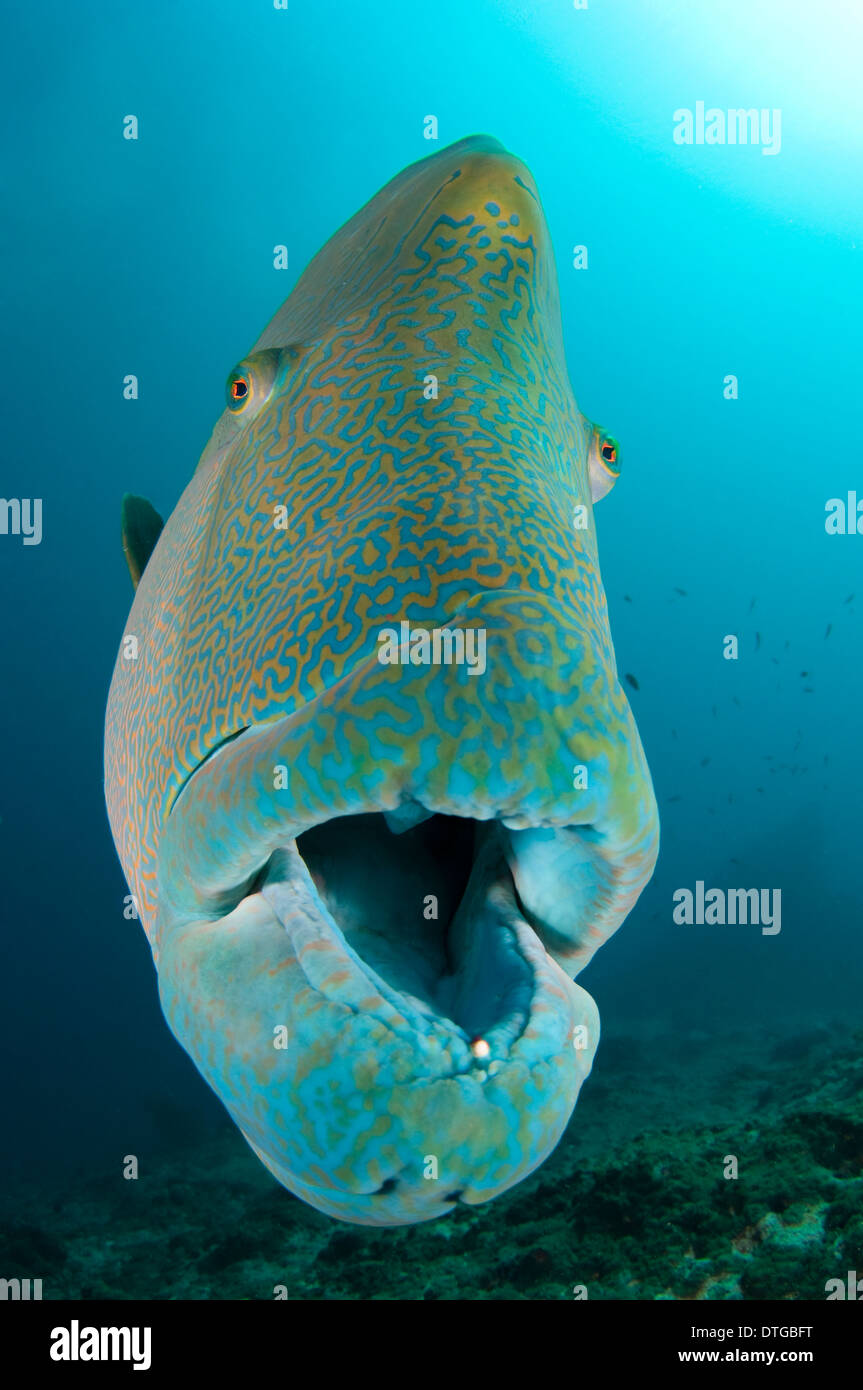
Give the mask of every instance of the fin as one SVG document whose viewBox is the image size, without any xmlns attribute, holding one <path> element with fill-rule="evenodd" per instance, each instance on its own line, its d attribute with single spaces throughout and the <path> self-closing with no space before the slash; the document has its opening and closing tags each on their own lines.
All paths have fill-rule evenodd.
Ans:
<svg viewBox="0 0 863 1390">
<path fill-rule="evenodd" d="M 136 589 L 165 523 L 147 499 L 128 493 L 123 496 L 121 510 L 122 542 L 133 584 Z"/>
</svg>

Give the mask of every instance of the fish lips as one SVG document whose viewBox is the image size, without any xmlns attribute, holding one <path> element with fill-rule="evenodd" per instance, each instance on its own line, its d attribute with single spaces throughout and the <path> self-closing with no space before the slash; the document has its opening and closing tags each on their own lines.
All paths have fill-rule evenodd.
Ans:
<svg viewBox="0 0 863 1390">
<path fill-rule="evenodd" d="M 626 914 L 652 870 L 656 849 L 655 801 L 626 701 L 575 625 L 535 596 L 502 592 L 473 601 L 449 622 L 482 615 L 490 657 L 487 676 L 475 678 L 463 668 L 385 667 L 372 655 L 337 684 L 289 716 L 252 727 L 212 755 L 189 779 L 168 817 L 160 851 L 156 949 L 163 1006 L 171 1027 L 228 1108 L 253 1149 L 284 1185 L 329 1215 L 365 1224 L 397 1224 L 439 1216 L 457 1200 L 481 1203 L 518 1181 L 545 1159 L 565 1128 L 599 1041 L 598 1015 L 590 996 L 570 979 Z M 390 913 L 389 932 L 348 927 L 331 876 L 336 841 L 374 822 L 375 846 L 393 841 L 392 857 L 380 865 L 379 898 L 433 827 L 433 818 L 471 822 L 476 836 L 466 883 L 447 921 L 420 916 L 419 903 L 397 896 L 411 922 L 400 957 L 398 915 Z M 402 963 L 425 952 L 423 930 L 441 946 L 446 967 L 432 990 Z M 537 659 L 536 633 L 548 630 L 550 616 L 558 622 L 555 673 Z M 323 826 L 332 830 L 323 877 L 301 849 Z M 572 770 L 589 752 L 596 785 L 575 789 Z M 591 715 L 600 700 L 607 723 L 600 737 Z"/>
</svg>

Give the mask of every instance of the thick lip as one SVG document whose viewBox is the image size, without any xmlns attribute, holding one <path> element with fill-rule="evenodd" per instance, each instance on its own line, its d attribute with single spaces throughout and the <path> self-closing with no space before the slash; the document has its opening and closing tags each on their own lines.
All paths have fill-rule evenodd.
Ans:
<svg viewBox="0 0 863 1390">
<path fill-rule="evenodd" d="M 458 816 L 461 807 L 419 800 L 409 789 L 391 785 L 361 803 L 341 801 L 335 784 L 310 809 L 286 802 L 274 820 L 271 805 L 251 834 L 242 825 L 244 797 L 254 783 L 248 769 L 259 764 L 290 766 L 290 755 L 269 753 L 296 732 L 297 716 L 237 730 L 209 751 L 185 780 L 171 807 L 161 860 L 160 925 L 170 931 L 177 923 L 221 919 L 226 922 L 258 894 L 287 934 L 313 988 L 329 1000 L 379 1014 L 390 1025 L 394 1016 L 420 1033 L 442 1028 L 458 1046 L 453 1055 L 454 1073 L 477 1068 L 474 1046 L 479 1040 L 480 1075 L 507 1057 L 544 1008 L 543 991 L 559 992 L 559 964 L 571 978 L 608 934 L 603 918 L 613 918 L 612 931 L 640 890 L 644 867 L 633 885 L 592 826 L 556 825 L 509 808 L 504 815 L 468 818 L 477 831 L 469 879 L 454 913 L 442 926 L 451 968 L 439 981 L 441 998 L 420 998 L 374 966 L 356 946 L 323 895 L 299 847 L 311 831 L 348 824 L 354 816 L 416 820 L 407 841 L 432 818 Z M 477 1025 L 478 1011 L 457 998 L 460 992 L 479 998 L 492 987 L 496 992 L 496 1008 Z M 234 838 L 211 832 L 210 811 L 237 831 Z M 571 1042 L 571 1028 L 558 1040 L 561 1047 Z"/>
<path fill-rule="evenodd" d="M 357 949 L 321 891 L 301 846 L 310 833 L 331 827 L 349 837 L 352 816 L 329 815 L 323 807 L 319 815 L 292 825 L 293 832 L 273 849 L 267 840 L 243 859 L 243 870 L 232 887 L 224 879 L 202 900 L 196 895 L 194 875 L 185 877 L 183 900 L 174 920 L 216 915 L 227 921 L 258 894 L 288 934 L 297 953 L 309 961 L 308 980 L 316 991 L 336 1004 L 349 1000 L 373 1013 L 380 1000 L 420 1031 L 432 1023 L 454 1033 L 468 1049 L 454 1069 L 491 1076 L 530 1025 L 536 995 L 547 982 L 551 962 L 542 937 L 554 938 L 554 927 L 538 919 L 521 901 L 514 872 L 514 831 L 499 817 L 460 819 L 475 832 L 469 874 L 455 907 L 440 927 L 449 966 L 438 982 L 440 999 L 422 998 L 395 985 Z M 259 739 L 272 740 L 274 725 L 244 726 L 218 741 L 183 780 L 171 803 L 167 819 L 182 817 L 184 802 L 209 795 L 208 779 L 233 781 L 227 767 Z M 362 818 L 379 817 L 391 825 L 405 824 L 392 834 L 408 842 L 432 821 L 450 817 L 447 805 L 431 807 L 406 794 L 394 804 L 391 795 L 363 808 Z M 495 1019 L 487 1018 L 481 1029 L 455 997 L 465 986 L 464 975 L 474 975 L 474 989 L 480 997 L 492 967 L 487 960 L 485 973 L 475 962 L 479 954 L 507 960 L 506 976 L 497 980 Z M 312 942 L 328 946 L 327 969 L 316 969 L 316 955 L 303 952 Z M 331 952 L 339 958 L 340 970 L 331 970 Z"/>
</svg>

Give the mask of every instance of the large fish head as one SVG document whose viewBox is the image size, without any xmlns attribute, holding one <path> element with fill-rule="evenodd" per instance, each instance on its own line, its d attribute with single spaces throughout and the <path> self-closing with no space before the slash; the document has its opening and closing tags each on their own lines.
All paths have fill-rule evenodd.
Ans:
<svg viewBox="0 0 863 1390">
<path fill-rule="evenodd" d="M 617 675 L 597 557 L 592 498 L 615 461 L 575 404 L 564 361 L 553 250 L 530 171 L 489 137 L 473 137 L 408 168 L 372 199 L 317 255 L 249 355 L 229 373 L 225 411 L 154 551 L 131 565 L 139 584 L 114 674 L 107 717 L 106 788 L 114 837 L 154 952 L 165 1017 L 261 1159 L 287 1188 L 334 1217 L 373 1225 L 419 1221 L 495 1196 L 533 1171 L 560 1139 L 594 1055 L 600 1030 L 594 1001 L 572 978 L 628 913 L 654 866 L 658 834 L 655 800 L 640 740 Z M 159 531 L 151 511 L 139 517 L 138 535 Z"/>
</svg>

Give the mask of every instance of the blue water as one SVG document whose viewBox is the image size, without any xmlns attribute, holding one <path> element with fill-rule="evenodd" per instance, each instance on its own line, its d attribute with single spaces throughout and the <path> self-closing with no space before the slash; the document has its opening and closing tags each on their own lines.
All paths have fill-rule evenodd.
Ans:
<svg viewBox="0 0 863 1390">
<path fill-rule="evenodd" d="M 863 485 L 859 372 L 862 92 L 851 61 L 863 24 L 840 6 L 804 3 L 640 4 L 440 0 L 432 6 L 292 0 L 286 13 L 265 4 L 163 0 L 128 7 L 48 2 L 5 14 L 2 66 L 4 357 L 2 495 L 43 499 L 43 539 L 37 547 L 0 535 L 2 622 L 0 823 L 4 1168 L 74 1172 L 129 1151 L 156 1132 L 166 1096 L 204 1133 L 221 1111 L 163 1023 L 144 933 L 122 915 L 125 888 L 104 815 L 101 762 L 105 694 L 132 593 L 119 541 L 119 501 L 128 489 L 170 514 L 222 407 L 224 382 L 326 238 L 401 167 L 469 134 L 486 130 L 527 162 L 539 184 L 557 256 L 567 358 L 578 404 L 621 440 L 623 476 L 596 516 L 619 669 L 639 682 L 629 692 L 658 792 L 664 842 L 656 875 L 633 914 L 584 975 L 608 1031 L 723 1030 L 760 1019 L 784 1030 L 859 1014 L 863 958 L 858 891 L 862 762 L 859 732 L 863 536 L 825 534 L 825 503 Z M 709 886 L 782 889 L 782 931 L 674 924 L 671 894 L 700 880 Z M 706 106 L 781 109 L 781 149 L 674 144 L 674 111 Z M 122 400 L 125 374 L 140 377 L 140 400 Z M 272 247 L 289 246 L 289 270 L 273 270 Z M 739 660 L 722 659 L 725 634 L 739 637 Z M 572 269 L 573 246 L 588 246 L 588 270 Z M 126 115 L 138 115 L 139 140 L 121 138 Z M 426 115 L 438 116 L 439 142 L 422 138 Z M 726 375 L 738 377 L 739 399 L 722 398 Z"/>
</svg>

